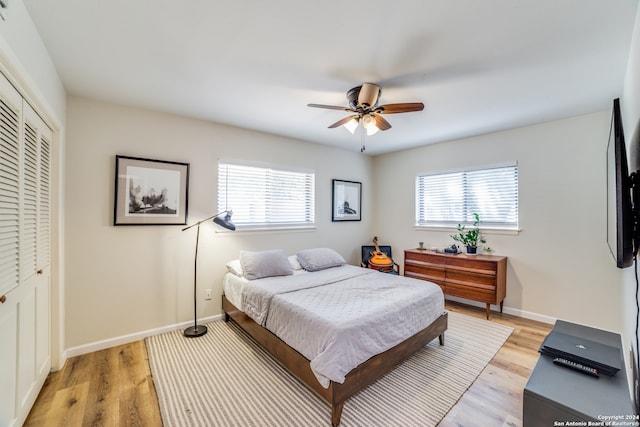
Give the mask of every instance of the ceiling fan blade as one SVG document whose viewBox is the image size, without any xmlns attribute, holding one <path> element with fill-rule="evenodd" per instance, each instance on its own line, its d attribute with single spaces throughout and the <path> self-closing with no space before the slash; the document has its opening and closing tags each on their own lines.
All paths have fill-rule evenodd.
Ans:
<svg viewBox="0 0 640 427">
<path fill-rule="evenodd" d="M 375 113 L 387 114 L 404 113 L 409 112 L 422 111 L 424 108 L 424 104 L 420 102 L 414 102 L 412 103 L 404 103 L 388 104 L 380 106 L 375 108 Z"/>
<path fill-rule="evenodd" d="M 336 128 L 342 125 L 343 125 L 353 119 L 358 119 L 359 116 L 357 115 L 350 115 L 352 116 L 348 116 L 336 122 L 329 126 L 327 127 L 330 128 Z"/>
<path fill-rule="evenodd" d="M 390 123 L 384 118 L 381 116 L 377 114 L 370 114 L 374 117 L 376 125 L 380 130 L 384 131 L 389 129 L 392 127 Z"/>
<path fill-rule="evenodd" d="M 350 108 L 341 106 L 337 106 L 318 104 L 307 104 L 308 107 L 319 108 L 347 111 L 352 111 Z"/>
</svg>

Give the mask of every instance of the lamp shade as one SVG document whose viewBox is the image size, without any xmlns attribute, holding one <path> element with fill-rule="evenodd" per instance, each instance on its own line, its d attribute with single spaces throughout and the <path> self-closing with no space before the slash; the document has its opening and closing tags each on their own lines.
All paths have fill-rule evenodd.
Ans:
<svg viewBox="0 0 640 427">
<path fill-rule="evenodd" d="M 234 213 L 230 210 L 222 213 L 226 214 L 224 216 L 224 218 L 221 214 L 215 217 L 213 220 L 214 223 L 226 229 L 234 231 L 236 228 L 235 224 L 231 221 L 231 215 Z"/>
</svg>

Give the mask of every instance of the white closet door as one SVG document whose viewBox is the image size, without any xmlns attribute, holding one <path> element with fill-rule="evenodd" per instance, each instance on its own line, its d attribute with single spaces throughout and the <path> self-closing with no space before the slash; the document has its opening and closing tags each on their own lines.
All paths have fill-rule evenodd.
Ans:
<svg viewBox="0 0 640 427">
<path fill-rule="evenodd" d="M 0 385 L 0 426 L 12 426 L 16 424 L 18 406 L 16 392 L 17 387 L 18 339 L 18 310 L 20 298 L 9 292 L 19 287 L 19 241 L 20 203 L 20 180 L 22 157 L 22 98 L 9 82 L 0 75 L 0 296 L 2 302 L 0 308 Z"/>
<path fill-rule="evenodd" d="M 37 268 L 36 250 L 37 248 L 37 221 L 38 199 L 38 144 L 37 133 L 32 130 L 31 126 L 25 123 L 24 128 L 24 152 L 21 213 L 20 265 L 21 283 L 35 275 Z M 23 117 L 26 119 L 26 113 Z"/>
<path fill-rule="evenodd" d="M 22 183 L 22 200 L 20 228 L 21 232 L 20 247 L 20 290 L 19 315 L 18 319 L 20 331 L 18 338 L 18 381 L 17 385 L 18 413 L 28 412 L 38 391 L 34 389 L 40 382 L 41 374 L 47 375 L 50 367 L 49 330 L 49 250 L 43 247 L 43 242 L 49 242 L 49 201 L 48 184 L 42 181 L 48 181 L 49 162 L 48 155 L 42 156 L 43 151 L 48 152 L 51 139 L 51 132 L 35 111 L 25 102 L 23 106 L 23 137 L 24 153 Z"/>
<path fill-rule="evenodd" d="M 19 285 L 19 245 L 20 197 L 20 178 L 22 158 L 21 138 L 22 128 L 22 97 L 4 77 L 0 75 L 0 297 Z"/>
<path fill-rule="evenodd" d="M 50 311 L 50 286 L 51 220 L 51 152 L 53 133 L 41 119 L 40 122 L 39 191 L 38 216 L 38 241 L 37 258 L 38 268 L 42 273 L 37 287 L 36 340 L 36 377 L 47 376 L 51 368 L 51 357 L 50 338 L 51 334 L 50 325 L 51 318 Z"/>
<path fill-rule="evenodd" d="M 51 367 L 50 346 L 50 199 L 51 195 L 50 186 L 52 132 L 38 115 L 21 97 L 4 77 L 0 75 L 0 341 L 0 427 L 22 425 Z"/>
<path fill-rule="evenodd" d="M 16 394 L 16 385 L 17 377 L 16 373 L 17 359 L 17 305 L 10 299 L 4 303 L 0 313 L 0 340 L 2 340 L 0 347 L 0 384 L 3 384 L 0 388 L 0 425 L 5 426 L 14 426 L 17 415 Z"/>
<path fill-rule="evenodd" d="M 30 287 L 28 282 L 33 282 L 34 294 L 33 306 L 34 324 L 29 327 L 33 331 L 34 355 L 34 374 L 36 378 L 44 372 L 48 373 L 50 366 L 49 330 L 50 314 L 49 299 L 50 272 L 50 156 L 52 133 L 41 118 L 26 102 L 23 107 L 25 151 L 25 191 L 25 202 L 23 208 L 23 233 L 27 238 L 23 243 L 27 250 L 21 255 L 21 259 L 27 258 L 23 267 L 31 269 L 25 273 L 23 283 Z M 31 345 L 31 341 L 20 344 L 26 347 Z M 26 389 L 27 379 L 24 383 Z"/>
<path fill-rule="evenodd" d="M 25 102 L 23 108 L 24 132 L 24 154 L 21 230 L 21 250 L 20 254 L 21 266 L 21 278 L 26 280 L 36 274 L 41 274 L 44 269 L 49 267 L 50 259 L 50 159 L 52 132 L 31 106 Z"/>
</svg>

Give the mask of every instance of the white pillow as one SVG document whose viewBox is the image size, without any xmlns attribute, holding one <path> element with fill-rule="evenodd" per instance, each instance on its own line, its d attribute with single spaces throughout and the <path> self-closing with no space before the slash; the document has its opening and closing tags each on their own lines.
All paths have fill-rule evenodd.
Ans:
<svg viewBox="0 0 640 427">
<path fill-rule="evenodd" d="M 244 272 L 241 263 L 239 259 L 235 259 L 228 262 L 226 264 L 227 271 L 239 277 L 244 277 Z M 296 255 L 290 255 L 288 259 L 292 269 L 295 271 L 303 271 L 302 267 L 298 261 Z"/>
<path fill-rule="evenodd" d="M 334 250 L 329 248 L 315 248 L 301 251 L 297 253 L 297 257 L 298 261 L 303 268 L 308 271 L 317 271 L 333 267 L 341 266 L 346 263 L 345 259 L 338 253 Z"/>
<path fill-rule="evenodd" d="M 267 250 L 263 251 L 242 251 L 240 254 L 240 261 L 244 275 L 247 279 L 252 280 L 268 277 L 291 275 L 293 272 L 288 258 L 282 250 Z"/>
<path fill-rule="evenodd" d="M 239 259 L 235 259 L 237 260 L 233 260 L 226 263 L 227 271 L 239 277 L 243 277 L 244 273 Z"/>
<path fill-rule="evenodd" d="M 290 264 L 293 270 L 302 270 L 302 267 L 298 261 L 297 256 L 298 255 L 292 255 L 288 257 Z"/>
</svg>

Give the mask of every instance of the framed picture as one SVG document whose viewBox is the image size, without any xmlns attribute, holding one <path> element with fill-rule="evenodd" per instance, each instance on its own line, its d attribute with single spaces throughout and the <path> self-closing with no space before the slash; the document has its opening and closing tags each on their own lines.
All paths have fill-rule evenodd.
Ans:
<svg viewBox="0 0 640 427">
<path fill-rule="evenodd" d="M 332 202 L 332 221 L 361 221 L 361 190 L 362 184 L 359 182 L 349 181 L 333 179 Z"/>
<path fill-rule="evenodd" d="M 114 225 L 185 225 L 187 220 L 188 194 L 189 164 L 116 155 Z"/>
</svg>

